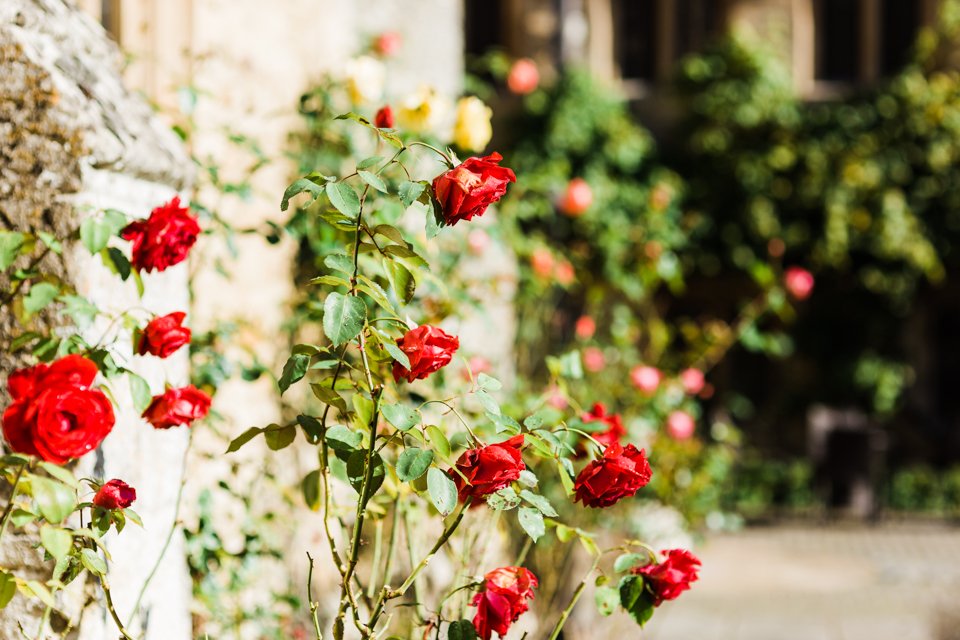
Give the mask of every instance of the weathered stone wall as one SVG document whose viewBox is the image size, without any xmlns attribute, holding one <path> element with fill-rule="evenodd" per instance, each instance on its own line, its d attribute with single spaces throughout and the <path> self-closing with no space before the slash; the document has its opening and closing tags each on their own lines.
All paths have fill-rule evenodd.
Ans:
<svg viewBox="0 0 960 640">
<path fill-rule="evenodd" d="M 92 210 L 112 206 L 133 215 L 144 215 L 185 185 L 191 167 L 174 135 L 154 117 L 147 103 L 124 88 L 120 78 L 121 56 L 99 25 L 62 0 L 5 0 L 0 5 L 0 223 L 6 229 L 45 231 L 64 238 Z M 139 589 L 163 545 L 172 520 L 186 433 L 155 433 L 137 415 L 123 389 L 114 389 L 120 402 L 116 427 L 101 449 L 79 462 L 78 473 L 101 478 L 121 477 L 138 488 L 137 510 L 144 519 L 145 529 L 128 528 L 121 539 L 107 538 L 113 559 L 110 576 L 121 616 L 127 617 Z M 60 275 L 83 295 L 108 312 L 118 312 L 138 304 L 157 312 L 186 307 L 186 267 L 179 267 L 147 279 L 148 296 L 138 302 L 132 283 L 121 285 L 97 261 L 70 247 L 62 258 L 51 254 L 42 266 Z M 176 541 L 154 580 L 142 606 L 147 638 L 189 638 L 189 584 L 180 543 Z M 60 630 L 70 621 L 72 638 L 114 638 L 95 590 L 78 584 L 60 598 L 63 615 L 52 615 L 51 626 Z M 49 572 L 28 539 L 5 539 L 0 551 L 0 562 L 22 576 L 43 579 Z M 185 355 L 160 364 L 154 359 L 132 358 L 128 365 L 148 378 L 154 392 L 161 391 L 164 379 L 184 383 L 187 369 Z M 0 614 L 0 638 L 19 637 L 18 623 L 31 634 L 36 631 L 41 612 L 19 595 Z M 8 347 L 14 329 L 9 308 L 0 310 L 0 379 L 27 362 L 10 355 Z M 99 337 L 106 328 L 106 321 L 89 328 L 91 338 Z M 45 327 L 52 326 L 54 314 L 36 320 Z M 129 353 L 129 345 L 121 345 L 120 351 Z"/>
</svg>

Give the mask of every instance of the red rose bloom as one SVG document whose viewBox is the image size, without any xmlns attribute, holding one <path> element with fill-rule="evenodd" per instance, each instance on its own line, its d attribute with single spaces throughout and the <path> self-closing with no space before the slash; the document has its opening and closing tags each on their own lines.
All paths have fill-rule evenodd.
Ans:
<svg viewBox="0 0 960 640">
<path fill-rule="evenodd" d="M 606 423 L 608 427 L 605 431 L 590 434 L 592 437 L 606 447 L 608 447 L 613 444 L 619 444 L 621 438 L 627 433 L 619 414 L 607 414 L 605 405 L 601 403 L 595 403 L 589 413 L 584 413 L 581 418 L 583 422 L 587 423 L 599 421 Z"/>
<path fill-rule="evenodd" d="M 815 281 L 813 275 L 808 271 L 800 267 L 790 267 L 785 271 L 784 278 L 784 283 L 787 290 L 791 296 L 797 300 L 804 300 L 809 297 L 813 290 Z"/>
<path fill-rule="evenodd" d="M 406 378 L 409 383 L 417 379 L 423 379 L 451 362 L 453 354 L 459 349 L 459 339 L 455 336 L 450 335 L 438 328 L 427 325 L 421 325 L 409 331 L 401 338 L 397 340 L 397 345 L 408 357 L 410 364 L 409 370 L 396 361 L 393 366 L 393 377 L 398 383 L 401 378 Z"/>
<path fill-rule="evenodd" d="M 486 574 L 483 590 L 475 596 L 471 604 L 477 607 L 477 612 L 473 620 L 473 624 L 481 640 L 489 640 L 494 631 L 502 638 L 506 635 L 511 624 L 529 609 L 528 599 L 532 600 L 534 596 L 533 589 L 538 586 L 538 580 L 532 572 L 525 568 L 510 566 L 496 569 Z"/>
<path fill-rule="evenodd" d="M 136 499 L 136 490 L 121 480 L 117 479 L 111 479 L 102 486 L 95 495 L 92 501 L 94 505 L 108 510 L 128 508 Z"/>
<path fill-rule="evenodd" d="M 133 242 L 131 263 L 138 271 L 143 270 L 149 272 L 154 270 L 161 271 L 186 259 L 190 249 L 196 241 L 200 228 L 195 218 L 191 216 L 187 207 L 181 207 L 179 197 L 174 197 L 171 201 L 153 210 L 148 218 L 130 223 L 121 232 L 121 237 Z"/>
<path fill-rule="evenodd" d="M 7 385 L 12 401 L 3 414 L 3 434 L 12 449 L 17 452 L 37 456 L 48 462 L 61 464 L 84 455 L 99 445 L 115 425 L 115 417 L 111 403 L 102 391 L 90 388 L 99 371 L 92 361 L 78 355 L 69 355 L 50 364 L 39 364 L 33 367 L 17 370 L 10 374 Z"/>
<path fill-rule="evenodd" d="M 390 106 L 386 105 L 378 110 L 375 115 L 375 126 L 378 128 L 393 128 L 395 123 L 394 115 Z"/>
<path fill-rule="evenodd" d="M 158 429 L 167 429 L 175 426 L 188 425 L 195 420 L 204 418 L 210 410 L 211 399 L 207 394 L 191 385 L 181 388 L 169 388 L 162 395 L 154 396 L 150 404 L 141 416 Z"/>
<path fill-rule="evenodd" d="M 579 501 L 589 507 L 609 507 L 625 497 L 632 496 L 650 481 L 652 472 L 643 450 L 637 450 L 632 443 L 623 448 L 619 443 L 614 443 L 606 448 L 602 457 L 589 463 L 579 474 L 575 482 L 575 502 Z"/>
<path fill-rule="evenodd" d="M 457 460 L 456 467 L 460 474 L 452 469 L 447 471 L 457 486 L 459 501 L 465 501 L 467 497 L 481 498 L 497 491 L 519 478 L 522 471 L 526 468 L 521 456 L 520 449 L 524 442 L 524 436 L 520 434 L 503 442 L 465 451 Z M 463 482 L 465 477 L 468 482 Z"/>
<path fill-rule="evenodd" d="M 700 560 L 689 551 L 681 549 L 674 549 L 661 551 L 666 557 L 664 561 L 658 564 L 651 564 L 633 569 L 631 573 L 643 576 L 645 585 L 654 597 L 654 606 L 659 606 L 663 601 L 676 599 L 682 592 L 690 589 L 690 583 L 698 579 L 698 571 L 701 564 Z"/>
<path fill-rule="evenodd" d="M 184 312 L 175 312 L 164 316 L 159 316 L 150 321 L 142 331 L 138 344 L 137 351 L 139 355 L 151 354 L 164 359 L 189 342 L 191 337 L 191 330 L 181 325 L 186 315 Z"/>
<path fill-rule="evenodd" d="M 456 167 L 436 177 L 433 182 L 434 193 L 442 208 L 444 220 L 451 227 L 461 220 L 469 220 L 484 213 L 489 205 L 499 200 L 506 192 L 508 183 L 517 181 L 512 169 L 498 166 L 503 157 L 498 152 L 482 158 L 471 157 Z"/>
</svg>

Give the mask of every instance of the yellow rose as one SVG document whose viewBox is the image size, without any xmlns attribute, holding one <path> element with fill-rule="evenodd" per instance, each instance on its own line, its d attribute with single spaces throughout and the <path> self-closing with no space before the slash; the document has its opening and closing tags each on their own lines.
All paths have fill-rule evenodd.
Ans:
<svg viewBox="0 0 960 640">
<path fill-rule="evenodd" d="M 351 99 L 356 104 L 363 104 L 377 101 L 382 97 L 385 81 L 386 71 L 384 66 L 380 61 L 368 56 L 361 56 L 349 61 L 346 66 L 346 86 Z"/>
<path fill-rule="evenodd" d="M 477 152 L 482 151 L 489 142 L 492 136 L 492 127 L 491 122 L 492 110 L 477 97 L 470 96 L 462 98 L 458 101 L 456 117 L 454 128 L 453 140 L 458 147 L 465 150 Z"/>
<path fill-rule="evenodd" d="M 399 128 L 416 134 L 421 134 L 429 132 L 436 134 L 446 109 L 445 101 L 439 95 L 434 88 L 427 86 L 421 86 L 415 94 L 409 96 L 400 103 L 397 112 L 397 124 Z"/>
</svg>

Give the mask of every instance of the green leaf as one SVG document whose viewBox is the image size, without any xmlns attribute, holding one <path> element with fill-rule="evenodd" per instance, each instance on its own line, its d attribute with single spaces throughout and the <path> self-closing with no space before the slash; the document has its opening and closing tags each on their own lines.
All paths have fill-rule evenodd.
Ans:
<svg viewBox="0 0 960 640">
<path fill-rule="evenodd" d="M 327 255 L 324 259 L 324 265 L 333 270 L 348 274 L 352 274 L 354 268 L 353 259 L 345 254 L 341 253 L 334 253 Z"/>
<path fill-rule="evenodd" d="M 596 606 L 599 613 L 603 616 L 609 616 L 615 611 L 620 602 L 620 594 L 617 588 L 609 586 L 600 586 L 595 589 L 594 596 Z"/>
<path fill-rule="evenodd" d="M 618 556 L 613 565 L 614 571 L 618 573 L 623 573 L 637 566 L 642 566 L 649 560 L 649 556 L 645 554 L 629 553 Z"/>
<path fill-rule="evenodd" d="M 389 261 L 386 265 L 386 270 L 390 284 L 398 300 L 404 304 L 408 304 L 412 299 L 415 293 L 416 287 L 416 281 L 412 274 L 407 268 L 395 261 Z"/>
<path fill-rule="evenodd" d="M 8 604 L 15 594 L 17 588 L 15 579 L 13 575 L 2 570 L 0 570 L 0 610 Z"/>
<path fill-rule="evenodd" d="M 620 604 L 634 619 L 642 627 L 653 616 L 654 603 L 644 588 L 643 580 L 638 576 L 631 575 L 623 577 L 619 584 L 619 589 Z"/>
<path fill-rule="evenodd" d="M 520 507 L 518 513 L 518 520 L 522 528 L 530 537 L 535 542 L 545 534 L 545 525 L 543 516 L 538 510 L 527 507 Z"/>
<path fill-rule="evenodd" d="M 301 489 L 306 505 L 312 510 L 317 511 L 320 506 L 320 498 L 321 492 L 320 488 L 321 480 L 320 470 L 313 470 L 304 477 L 301 483 Z"/>
<path fill-rule="evenodd" d="M 426 186 L 423 182 L 405 181 L 400 184 L 398 192 L 400 199 L 404 206 L 408 207 L 419 198 Z"/>
<path fill-rule="evenodd" d="M 426 433 L 429 440 L 432 445 L 440 455 L 442 458 L 449 458 L 451 454 L 451 447 L 449 442 L 443 431 L 436 426 L 432 425 L 426 427 Z"/>
<path fill-rule="evenodd" d="M 380 156 L 372 156 L 364 159 L 356 164 L 357 169 L 366 169 L 379 163 L 385 159 Z"/>
<path fill-rule="evenodd" d="M 307 440 L 312 444 L 318 443 L 322 432 L 322 423 L 315 417 L 303 414 L 301 414 L 296 417 L 297 422 L 303 429 Z"/>
<path fill-rule="evenodd" d="M 10 519 L 14 526 L 18 527 L 22 527 L 29 523 L 33 522 L 39 518 L 39 516 L 33 512 L 18 508 L 16 508 L 11 512 Z"/>
<path fill-rule="evenodd" d="M 447 636 L 447 640 L 477 640 L 478 637 L 473 623 L 466 618 L 461 620 L 451 622 L 448 627 Z"/>
<path fill-rule="evenodd" d="M 546 497 L 533 493 L 525 489 L 521 491 L 520 496 L 523 500 L 534 506 L 542 515 L 553 518 L 558 517 L 558 514 L 552 506 Z"/>
<path fill-rule="evenodd" d="M 354 431 L 343 425 L 335 425 L 327 430 L 325 438 L 328 446 L 335 451 L 351 452 L 357 450 L 360 446 L 363 439 L 362 433 Z"/>
<path fill-rule="evenodd" d="M 71 471 L 67 469 L 48 462 L 41 462 L 40 467 L 42 468 L 53 477 L 67 485 L 76 489 L 80 487 L 80 484 Z"/>
<path fill-rule="evenodd" d="M 401 431 L 406 431 L 420 423 L 420 414 L 415 410 L 405 405 L 399 404 L 384 404 L 380 408 L 382 414 L 388 422 Z"/>
<path fill-rule="evenodd" d="M 80 237 L 82 244 L 94 256 L 107 246 L 109 240 L 128 224 L 124 215 L 116 210 L 110 210 L 101 218 L 94 217 L 86 218 L 80 225 Z"/>
<path fill-rule="evenodd" d="M 107 571 L 107 567 L 105 561 L 95 550 L 88 548 L 84 548 L 80 554 L 81 563 L 91 572 L 98 575 L 105 575 Z"/>
<path fill-rule="evenodd" d="M 427 472 L 427 480 L 428 492 L 433 504 L 441 515 L 445 516 L 451 513 L 456 506 L 458 498 L 456 486 L 452 479 L 445 473 L 435 467 L 430 467 Z"/>
<path fill-rule="evenodd" d="M 33 596 L 39 599 L 44 604 L 50 607 L 55 607 L 56 604 L 51 593 L 46 586 L 39 582 L 34 580 L 30 580 L 22 583 L 20 588 L 28 597 Z"/>
<path fill-rule="evenodd" d="M 342 413 L 347 413 L 347 408 L 344 399 L 335 391 L 318 383 L 312 383 L 310 386 L 315 396 L 324 403 L 334 406 Z"/>
<path fill-rule="evenodd" d="M 19 255 L 26 242 L 26 235 L 20 232 L 10 231 L 0 231 L 0 271 L 5 270 L 12 265 Z"/>
<path fill-rule="evenodd" d="M 378 175 L 364 170 L 358 170 L 358 174 L 362 181 L 369 185 L 371 187 L 383 193 L 388 193 L 387 185 L 385 183 Z"/>
<path fill-rule="evenodd" d="M 335 292 L 331 292 L 327 297 L 324 303 L 323 328 L 326 335 L 336 347 L 355 338 L 362 330 L 365 318 L 366 308 L 362 300 L 354 296 L 350 296 Z"/>
<path fill-rule="evenodd" d="M 74 295 L 64 295 L 60 297 L 60 301 L 64 303 L 63 313 L 71 318 L 78 328 L 86 328 L 92 323 L 98 314 L 98 308 L 83 297 Z"/>
<path fill-rule="evenodd" d="M 270 449 L 275 451 L 280 450 L 290 445 L 294 441 L 297 432 L 294 425 L 281 426 L 273 424 L 264 431 L 264 433 L 267 445 Z"/>
<path fill-rule="evenodd" d="M 501 415 L 501 410 L 498 402 L 489 394 L 486 391 L 478 390 L 474 394 L 479 401 L 484 410 L 495 415 Z"/>
<path fill-rule="evenodd" d="M 374 414 L 374 402 L 370 399 L 360 393 L 355 393 L 352 398 L 352 403 L 356 413 L 356 418 L 355 423 L 358 428 L 364 428 L 371 424 Z"/>
<path fill-rule="evenodd" d="M 502 384 L 499 380 L 481 372 L 477 377 L 477 384 L 482 389 L 492 391 L 497 391 L 502 389 Z"/>
<path fill-rule="evenodd" d="M 355 190 L 349 185 L 341 181 L 339 182 L 332 182 L 326 185 L 326 193 L 332 205 L 342 214 L 352 219 L 356 219 L 360 212 L 360 200 Z"/>
<path fill-rule="evenodd" d="M 129 385 L 134 406 L 138 414 L 142 413 L 149 405 L 152 400 L 151 390 L 146 380 L 142 377 L 132 372 L 128 371 L 127 373 Z"/>
<path fill-rule="evenodd" d="M 289 200 L 298 195 L 305 192 L 309 193 L 312 197 L 311 203 L 323 194 L 324 190 L 324 186 L 313 181 L 307 178 L 300 178 L 287 187 L 283 195 L 281 202 L 281 211 L 286 211 L 289 206 Z M 324 176 L 317 176 L 322 179 Z"/>
<path fill-rule="evenodd" d="M 50 524 L 59 524 L 72 512 L 77 503 L 75 490 L 57 481 L 37 476 L 31 476 L 32 493 L 41 514 Z"/>
<path fill-rule="evenodd" d="M 43 546 L 50 554 L 54 558 L 58 561 L 70 552 L 72 545 L 72 537 L 69 531 L 48 525 L 42 525 L 40 532 L 40 539 Z"/>
<path fill-rule="evenodd" d="M 32 286 L 27 294 L 23 299 L 23 305 L 25 313 L 28 318 L 45 308 L 49 304 L 61 293 L 59 287 L 51 283 L 45 282 L 40 282 Z"/>
<path fill-rule="evenodd" d="M 431 197 L 432 206 L 427 206 L 426 211 L 425 232 L 428 239 L 434 239 L 445 225 L 440 204 L 435 199 Z"/>
<path fill-rule="evenodd" d="M 489 507 L 497 511 L 502 511 L 511 510 L 519 506 L 521 501 L 515 490 L 508 486 L 493 493 L 486 496 L 486 500 Z"/>
<path fill-rule="evenodd" d="M 250 427 L 237 437 L 231 441 L 225 453 L 231 453 L 239 450 L 242 446 L 264 431 L 264 429 L 259 427 Z"/>
<path fill-rule="evenodd" d="M 396 469 L 398 477 L 401 481 L 409 482 L 417 479 L 425 473 L 430 466 L 434 458 L 433 451 L 412 447 L 402 452 L 399 457 L 396 465 Z"/>
<path fill-rule="evenodd" d="M 289 357 L 284 366 L 278 385 L 282 395 L 290 386 L 303 378 L 308 370 L 312 356 L 307 354 L 299 353 L 294 353 Z"/>
<path fill-rule="evenodd" d="M 358 493 L 361 493 L 364 476 L 366 472 L 366 460 L 367 452 L 364 450 L 359 450 L 351 454 L 347 461 L 346 467 L 348 480 L 353 489 Z M 374 453 L 372 461 L 373 467 L 373 472 L 370 480 L 371 484 L 368 490 L 368 495 L 371 496 L 375 494 L 384 482 L 385 476 L 385 468 L 382 459 L 379 454 Z"/>
<path fill-rule="evenodd" d="M 121 250 L 115 247 L 109 247 L 100 252 L 101 259 L 105 266 L 120 277 L 125 282 L 131 274 L 132 270 L 132 266 L 129 260 Z M 143 294 L 142 287 L 142 280 L 137 284 L 141 298 Z"/>
<path fill-rule="evenodd" d="M 557 460 L 558 474 L 565 492 L 569 496 L 574 495 L 574 482 L 572 476 L 562 461 L 567 460 L 564 458 L 558 458 Z"/>
<path fill-rule="evenodd" d="M 538 483 L 538 479 L 536 475 L 532 472 L 527 469 L 521 471 L 520 476 L 518 480 L 521 484 L 527 487 L 536 487 Z"/>
<path fill-rule="evenodd" d="M 37 231 L 37 236 L 52 252 L 58 255 L 62 255 L 62 243 L 52 234 L 42 231 Z"/>
<path fill-rule="evenodd" d="M 410 365 L 409 358 L 406 353 L 401 350 L 397 343 L 388 338 L 383 340 L 382 344 L 384 348 L 394 360 L 401 364 L 404 368 L 409 369 Z"/>
</svg>

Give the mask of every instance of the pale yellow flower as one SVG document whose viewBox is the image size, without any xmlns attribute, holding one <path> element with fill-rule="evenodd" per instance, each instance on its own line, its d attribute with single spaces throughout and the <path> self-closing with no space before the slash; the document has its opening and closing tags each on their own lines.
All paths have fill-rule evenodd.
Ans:
<svg viewBox="0 0 960 640">
<path fill-rule="evenodd" d="M 460 149 L 477 152 L 482 151 L 489 142 L 492 136 L 492 109 L 478 98 L 473 96 L 461 98 L 458 102 L 453 135 L 453 140 Z"/>
<path fill-rule="evenodd" d="M 363 104 L 375 102 L 381 99 L 384 88 L 386 76 L 386 70 L 382 62 L 370 56 L 361 56 L 351 60 L 347 63 L 345 76 L 347 89 L 351 99 L 356 104 Z"/>
<path fill-rule="evenodd" d="M 419 88 L 416 93 L 409 96 L 400 103 L 396 113 L 398 128 L 408 131 L 415 134 L 432 133 L 436 134 L 439 127 L 447 110 L 447 103 L 434 88 L 424 85 Z"/>
</svg>

